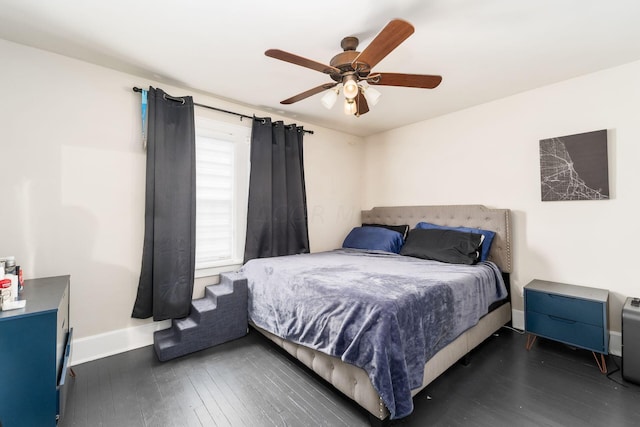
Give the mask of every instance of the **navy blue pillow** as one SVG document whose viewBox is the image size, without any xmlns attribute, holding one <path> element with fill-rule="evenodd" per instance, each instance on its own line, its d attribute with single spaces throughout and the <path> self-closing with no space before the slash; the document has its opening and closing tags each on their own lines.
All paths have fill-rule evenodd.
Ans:
<svg viewBox="0 0 640 427">
<path fill-rule="evenodd" d="M 492 243 L 496 233 L 493 231 L 475 228 L 467 227 L 459 227 L 443 226 L 426 222 L 421 222 L 416 225 L 415 229 L 434 229 L 451 230 L 481 234 L 485 236 L 482 242 L 479 261 L 486 261 L 488 257 Z"/>
<path fill-rule="evenodd" d="M 403 244 L 403 236 L 398 232 L 390 230 L 386 228 L 378 227 L 371 227 L 366 226 L 362 227 L 354 227 L 345 239 L 342 246 L 344 248 L 348 248 L 374 250 L 378 250 L 396 253 L 399 253 Z"/>
<path fill-rule="evenodd" d="M 380 227 L 395 231 L 401 233 L 403 237 L 403 240 L 406 240 L 408 233 L 410 229 L 409 225 L 392 225 L 373 223 L 363 223 L 362 226 L 365 227 L 365 226 L 372 227 Z"/>
</svg>

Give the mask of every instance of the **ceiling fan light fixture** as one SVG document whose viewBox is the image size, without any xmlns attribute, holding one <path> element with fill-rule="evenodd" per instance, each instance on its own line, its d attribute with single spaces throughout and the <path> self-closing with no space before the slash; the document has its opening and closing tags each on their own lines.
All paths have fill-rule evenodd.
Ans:
<svg viewBox="0 0 640 427">
<path fill-rule="evenodd" d="M 347 115 L 352 115 L 356 113 L 357 111 L 357 106 L 354 100 L 345 99 L 344 106 L 344 113 Z"/>
<path fill-rule="evenodd" d="M 363 94 L 365 97 L 369 105 L 374 106 L 377 104 L 382 94 L 380 92 L 373 88 L 369 86 L 361 88 L 363 89 Z"/>
<path fill-rule="evenodd" d="M 327 109 L 333 108 L 342 89 L 345 113 L 360 116 L 370 111 L 370 106 L 376 106 L 382 93 L 370 88 L 369 84 L 386 86 L 435 89 L 442 82 L 442 76 L 436 75 L 398 73 L 381 73 L 372 71 L 384 58 L 414 33 L 415 28 L 408 22 L 401 19 L 392 19 L 362 51 L 358 52 L 359 39 L 352 36 L 343 38 L 340 46 L 344 50 L 331 58 L 329 65 L 277 49 L 269 49 L 264 52 L 266 56 L 323 73 L 331 78 L 332 82 L 320 85 L 279 102 L 287 105 L 303 100 L 311 96 L 322 93 L 321 103 Z M 323 93 L 330 88 L 335 88 L 335 91 Z"/>
<path fill-rule="evenodd" d="M 358 90 L 359 90 L 356 79 L 354 75 L 348 75 L 344 77 L 343 84 L 343 91 L 345 98 L 352 100 L 358 95 Z"/>
<path fill-rule="evenodd" d="M 337 89 L 330 89 L 326 94 L 322 96 L 321 101 L 322 104 L 325 108 L 330 109 L 334 106 L 338 98 L 339 89 L 335 88 Z"/>
</svg>

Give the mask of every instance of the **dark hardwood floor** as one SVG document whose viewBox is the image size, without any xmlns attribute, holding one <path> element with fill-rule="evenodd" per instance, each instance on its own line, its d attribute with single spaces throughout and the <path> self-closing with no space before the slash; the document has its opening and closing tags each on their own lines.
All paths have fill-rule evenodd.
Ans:
<svg viewBox="0 0 640 427">
<path fill-rule="evenodd" d="M 290 358 L 268 340 L 252 330 L 247 337 L 165 363 L 158 362 L 151 346 L 73 367 L 77 375 L 70 385 L 67 406 L 59 427 L 216 426 L 368 426 L 367 414 L 308 370 Z M 458 363 L 414 398 L 415 409 L 411 417 L 391 423 L 401 426 L 640 426 L 640 386 L 623 382 L 619 371 L 606 376 L 600 373 L 590 352 L 572 349 L 564 345 L 539 338 L 530 352 L 525 350 L 525 336 L 502 328 L 497 335 L 492 337 L 472 352 L 469 366 Z M 607 357 L 609 371 L 614 371 L 620 358 Z"/>
</svg>

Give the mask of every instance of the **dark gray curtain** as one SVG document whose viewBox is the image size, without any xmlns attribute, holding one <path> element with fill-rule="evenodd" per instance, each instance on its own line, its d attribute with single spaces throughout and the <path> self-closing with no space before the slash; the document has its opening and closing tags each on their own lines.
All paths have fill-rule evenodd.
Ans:
<svg viewBox="0 0 640 427">
<path fill-rule="evenodd" d="M 251 166 L 249 192 L 247 227 L 244 261 L 257 258 L 305 253 L 309 252 L 306 198 L 303 161 L 303 129 L 294 125 L 284 125 L 282 121 L 273 122 L 268 118 L 253 118 L 251 148 Z"/>
<path fill-rule="evenodd" d="M 147 318 L 153 316 L 154 321 L 184 317 L 189 314 L 193 288 L 195 259 L 195 133 L 193 101 L 191 97 L 174 98 L 166 94 L 161 90 L 150 87 L 148 94 L 148 132 L 146 172 L 145 230 L 142 263 L 137 296 L 132 314 L 136 318 Z"/>
</svg>

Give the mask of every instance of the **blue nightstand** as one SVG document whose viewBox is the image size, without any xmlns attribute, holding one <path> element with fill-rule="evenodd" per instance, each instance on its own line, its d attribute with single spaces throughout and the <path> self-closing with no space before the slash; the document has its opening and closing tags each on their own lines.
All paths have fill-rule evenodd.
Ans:
<svg viewBox="0 0 640 427">
<path fill-rule="evenodd" d="M 540 280 L 533 280 L 524 287 L 525 329 L 528 334 L 527 341 L 527 349 L 531 348 L 537 336 L 565 343 L 572 346 L 592 351 L 601 372 L 606 374 L 607 370 L 604 355 L 608 355 L 608 329 L 607 325 L 608 309 L 608 290 Z"/>
</svg>

